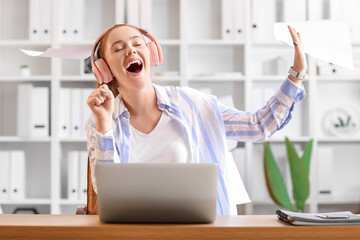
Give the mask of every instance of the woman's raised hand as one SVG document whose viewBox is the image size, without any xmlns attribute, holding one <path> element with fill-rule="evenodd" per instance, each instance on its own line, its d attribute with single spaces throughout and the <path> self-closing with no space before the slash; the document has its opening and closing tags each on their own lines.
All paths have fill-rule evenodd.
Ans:
<svg viewBox="0 0 360 240">
<path fill-rule="evenodd" d="M 105 83 L 98 88 L 92 92 L 89 96 L 87 100 L 87 103 L 91 110 L 94 114 L 96 117 L 96 128 L 98 132 L 104 133 L 108 131 L 111 127 L 112 125 L 112 117 L 114 101 L 114 95 Z"/>
<path fill-rule="evenodd" d="M 295 28 L 293 28 L 290 26 L 288 26 L 289 31 L 291 35 L 294 44 L 295 50 L 294 62 L 293 69 L 296 71 L 302 73 L 307 71 L 307 65 L 306 58 L 302 43 L 301 38 L 301 36 L 299 32 L 296 32 Z"/>
</svg>

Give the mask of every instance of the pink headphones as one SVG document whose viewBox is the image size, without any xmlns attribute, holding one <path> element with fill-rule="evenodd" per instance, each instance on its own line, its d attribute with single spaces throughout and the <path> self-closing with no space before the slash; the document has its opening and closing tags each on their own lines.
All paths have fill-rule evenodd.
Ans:
<svg viewBox="0 0 360 240">
<path fill-rule="evenodd" d="M 108 29 L 101 34 L 96 40 L 92 49 L 91 55 L 91 59 L 92 69 L 97 79 L 100 84 L 105 83 L 110 83 L 113 79 L 113 75 L 109 67 L 103 58 L 99 58 L 94 61 L 94 55 L 99 43 L 100 43 L 102 38 L 108 31 L 116 26 L 129 26 L 134 28 L 138 30 L 151 41 L 146 44 L 149 50 L 150 54 L 150 63 L 151 67 L 159 65 L 163 60 L 161 47 L 157 41 L 153 36 L 143 29 L 133 25 L 125 24 L 118 24 Z"/>
</svg>

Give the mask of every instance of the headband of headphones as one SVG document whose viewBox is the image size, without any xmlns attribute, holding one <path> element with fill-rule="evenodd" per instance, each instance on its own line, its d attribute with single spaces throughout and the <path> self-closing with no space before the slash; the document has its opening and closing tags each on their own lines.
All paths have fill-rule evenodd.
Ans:
<svg viewBox="0 0 360 240">
<path fill-rule="evenodd" d="M 95 52 L 104 35 L 110 30 L 117 26 L 128 26 L 137 29 L 152 42 L 147 43 L 147 46 L 150 52 L 150 66 L 156 66 L 163 61 L 161 48 L 157 40 L 149 33 L 145 30 L 134 25 L 126 24 L 118 24 L 109 28 L 102 33 L 96 40 L 93 46 L 91 53 L 91 61 L 92 69 L 94 73 L 100 84 L 104 83 L 108 83 L 113 80 L 113 75 L 110 69 L 106 63 L 104 59 L 100 58 L 94 60 L 95 56 Z"/>
</svg>

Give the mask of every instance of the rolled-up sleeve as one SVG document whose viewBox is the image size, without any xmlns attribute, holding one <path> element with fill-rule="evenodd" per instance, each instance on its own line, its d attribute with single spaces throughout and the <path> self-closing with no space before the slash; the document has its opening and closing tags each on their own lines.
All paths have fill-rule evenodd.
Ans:
<svg viewBox="0 0 360 240">
<path fill-rule="evenodd" d="M 306 93 L 303 85 L 293 83 L 288 77 L 283 83 L 280 88 L 266 103 L 264 107 L 254 113 L 241 111 L 224 105 L 219 102 L 219 107 L 223 118 L 226 135 L 229 138 L 239 141 L 247 141 L 258 142 L 265 141 L 277 131 L 281 129 L 290 121 L 292 117 L 291 113 L 293 110 L 295 103 L 300 101 L 305 97 Z"/>
<path fill-rule="evenodd" d="M 107 133 L 103 134 L 97 131 L 95 125 L 95 117 L 92 113 L 86 124 L 87 136 L 87 147 L 89 154 L 91 173 L 91 177 L 95 193 L 97 191 L 95 173 L 95 166 L 98 161 L 109 162 L 114 162 L 114 153 L 115 147 L 113 131 L 109 130 Z"/>
</svg>

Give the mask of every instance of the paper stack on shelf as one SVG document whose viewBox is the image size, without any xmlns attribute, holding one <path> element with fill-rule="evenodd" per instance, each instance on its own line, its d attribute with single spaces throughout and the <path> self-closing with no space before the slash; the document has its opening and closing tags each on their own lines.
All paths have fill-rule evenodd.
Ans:
<svg viewBox="0 0 360 240">
<path fill-rule="evenodd" d="M 0 151 L 0 200 L 20 200 L 25 199 L 25 167 L 25 155 L 24 151 Z"/>
<path fill-rule="evenodd" d="M 67 171 L 68 179 L 68 199 L 75 201 L 81 200 L 79 201 L 85 202 L 87 197 L 87 171 L 88 155 L 88 151 L 69 151 L 68 156 L 68 173 Z"/>
<path fill-rule="evenodd" d="M 31 84 L 18 84 L 18 97 L 17 120 L 17 136 L 49 136 L 49 87 L 35 87 Z"/>
</svg>

